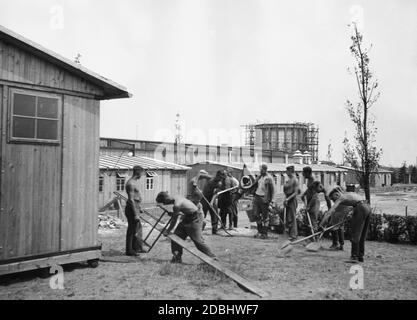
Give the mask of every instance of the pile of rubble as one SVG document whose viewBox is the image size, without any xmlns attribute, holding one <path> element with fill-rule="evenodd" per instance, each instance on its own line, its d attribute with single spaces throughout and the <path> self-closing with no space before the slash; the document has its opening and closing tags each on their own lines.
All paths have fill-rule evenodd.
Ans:
<svg viewBox="0 0 417 320">
<path fill-rule="evenodd" d="M 120 229 L 120 227 L 126 225 L 126 223 L 122 221 L 122 220 L 118 218 L 113 216 L 106 213 L 99 213 L 98 218 L 98 223 L 99 229 Z"/>
</svg>

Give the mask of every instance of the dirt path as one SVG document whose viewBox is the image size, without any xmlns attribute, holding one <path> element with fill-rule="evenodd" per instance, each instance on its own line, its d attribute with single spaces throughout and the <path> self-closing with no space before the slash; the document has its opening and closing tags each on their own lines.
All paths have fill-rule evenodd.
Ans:
<svg viewBox="0 0 417 320">
<path fill-rule="evenodd" d="M 367 242 L 367 252 L 364 267 L 364 290 L 350 290 L 349 286 L 351 265 L 344 261 L 349 257 L 350 244 L 348 243 L 344 252 L 335 252 L 322 250 L 317 253 L 307 252 L 302 245 L 298 246 L 285 258 L 277 258 L 278 249 L 286 238 L 282 236 L 267 240 L 254 239 L 250 234 L 255 231 L 242 228 L 236 237 L 213 236 L 205 231 L 205 240 L 223 264 L 271 293 L 269 299 L 417 299 L 417 246 L 395 245 L 385 243 Z M 259 299 L 255 295 L 243 291 L 233 282 L 216 272 L 196 258 L 185 252 L 182 265 L 170 265 L 170 242 L 166 239 L 161 239 L 152 252 L 139 258 L 123 256 L 125 227 L 121 229 L 100 232 L 100 239 L 103 244 L 103 256 L 98 269 L 92 269 L 80 264 L 65 267 L 64 290 L 52 290 L 49 286 L 49 279 L 40 279 L 34 271 L 2 278 L 0 286 L 0 299 L 193 299 Z M 326 242 L 324 248 L 331 244 Z M 248 223 L 242 221 L 243 226 Z"/>
</svg>

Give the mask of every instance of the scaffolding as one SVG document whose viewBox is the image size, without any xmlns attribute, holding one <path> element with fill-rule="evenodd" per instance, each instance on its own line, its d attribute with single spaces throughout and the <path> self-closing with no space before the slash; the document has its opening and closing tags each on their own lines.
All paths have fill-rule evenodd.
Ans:
<svg viewBox="0 0 417 320">
<path fill-rule="evenodd" d="M 255 144 L 256 133 L 255 132 L 255 124 L 247 124 L 242 126 L 241 126 L 245 131 L 245 146 L 254 146 Z"/>
<path fill-rule="evenodd" d="M 307 151 L 310 152 L 310 153 L 312 157 L 312 161 L 316 163 L 320 160 L 318 159 L 319 145 L 319 127 L 312 123 L 308 123 L 307 136 L 307 143 L 306 148 L 307 146 Z"/>
<path fill-rule="evenodd" d="M 275 123 L 247 124 L 242 126 L 245 131 L 245 145 L 247 146 L 262 145 L 262 149 L 266 151 L 276 151 L 288 154 L 292 154 L 298 151 L 310 153 L 313 162 L 318 162 L 319 132 L 318 126 L 312 123 L 294 122 L 296 123 Z"/>
</svg>

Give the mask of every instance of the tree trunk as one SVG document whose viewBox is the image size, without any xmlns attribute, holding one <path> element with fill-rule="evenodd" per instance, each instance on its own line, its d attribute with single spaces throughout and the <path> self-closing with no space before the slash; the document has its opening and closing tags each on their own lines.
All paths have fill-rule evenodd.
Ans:
<svg viewBox="0 0 417 320">
<path fill-rule="evenodd" d="M 369 204 L 371 204 L 370 191 L 370 175 L 366 173 L 365 172 L 363 179 L 364 177 L 364 187 L 365 197 Z"/>
</svg>

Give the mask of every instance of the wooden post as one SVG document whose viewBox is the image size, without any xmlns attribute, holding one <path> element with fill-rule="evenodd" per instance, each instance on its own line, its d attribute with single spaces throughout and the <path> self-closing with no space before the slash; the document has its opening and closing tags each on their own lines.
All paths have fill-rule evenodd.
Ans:
<svg viewBox="0 0 417 320">
<path fill-rule="evenodd" d="M 405 206 L 405 217 L 409 216 L 408 215 L 408 206 Z"/>
</svg>

